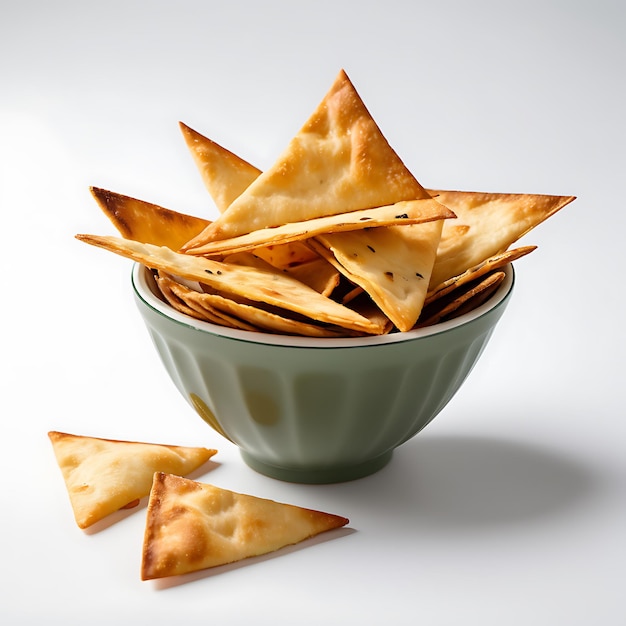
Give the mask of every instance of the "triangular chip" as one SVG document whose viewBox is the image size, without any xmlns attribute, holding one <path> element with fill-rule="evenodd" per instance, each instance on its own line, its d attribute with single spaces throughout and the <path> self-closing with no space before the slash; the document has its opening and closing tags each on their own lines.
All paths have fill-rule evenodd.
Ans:
<svg viewBox="0 0 626 626">
<path fill-rule="evenodd" d="M 111 221 L 123 237 L 144 243 L 165 246 L 175 250 L 180 248 L 190 239 L 199 233 L 209 224 L 208 220 L 180 213 L 157 205 L 92 186 L 91 192 L 102 210 Z"/>
<path fill-rule="evenodd" d="M 269 245 L 284 244 L 306 240 L 319 235 L 330 233 L 348 232 L 383 227 L 402 225 L 420 224 L 432 221 L 454 218 L 454 213 L 438 202 L 429 197 L 415 200 L 401 201 L 394 204 L 341 213 L 294 222 L 290 222 L 279 226 L 265 228 L 237 236 L 213 241 L 191 248 L 184 246 L 184 250 L 193 255 L 213 256 L 253 250 Z"/>
<path fill-rule="evenodd" d="M 236 295 L 282 308 L 306 316 L 319 322 L 331 324 L 370 334 L 380 334 L 383 330 L 373 322 L 344 306 L 320 294 L 313 289 L 280 271 L 265 271 L 258 268 L 224 263 L 186 254 L 177 253 L 166 247 L 161 247 L 110 236 L 76 235 L 77 239 L 105 249 L 157 270 L 189 280 L 208 284 L 217 291 Z"/>
<path fill-rule="evenodd" d="M 52 431 L 48 435 L 65 482 L 76 522 L 81 529 L 85 529 L 109 515 L 138 501 L 150 493 L 154 472 L 161 471 L 186 475 L 198 468 L 216 454 L 216 450 L 199 447 L 189 447 L 105 439 Z"/>
<path fill-rule="evenodd" d="M 232 202 L 260 175 L 261 171 L 246 161 L 235 155 L 215 142 L 181 122 L 179 124 L 185 140 L 202 178 L 204 184 L 220 212 L 225 211 Z"/>
<path fill-rule="evenodd" d="M 260 170 L 205 136 L 187 126 L 181 122 L 180 126 L 186 142 L 205 185 L 219 211 L 223 212 L 261 174 Z M 301 262 L 310 260 L 315 256 L 309 248 L 301 242 L 296 242 L 257 249 L 256 253 L 277 268 L 289 267 Z M 200 234 L 198 230 L 194 235 Z"/>
<path fill-rule="evenodd" d="M 433 325 L 460 315 L 476 308 L 490 297 L 502 282 L 506 275 L 504 271 L 495 270 L 478 278 L 470 283 L 462 286 L 443 297 L 424 307 L 423 314 L 416 327 L 423 327 Z"/>
<path fill-rule="evenodd" d="M 415 324 L 421 311 L 441 234 L 441 223 L 434 223 L 418 228 L 370 228 L 364 232 L 322 234 L 315 240 L 308 239 L 313 249 L 335 266 L 348 278 L 366 291 L 400 330 L 408 330 Z M 214 197 L 232 187 L 243 193 L 251 183 L 250 177 L 260 175 L 260 170 L 251 166 L 245 161 L 194 131 L 194 146 L 203 146 L 196 154 L 202 154 L 200 166 L 206 171 L 211 172 L 211 187 Z M 266 229 L 265 234 L 253 233 L 222 242 L 211 242 L 203 248 L 193 250 L 195 255 L 223 249 L 251 249 L 269 237 L 276 239 L 282 230 L 299 237 L 294 225 L 290 224 L 275 229 Z M 266 248 L 255 248 L 255 252 L 264 258 L 273 250 L 288 249 L 289 244 Z M 308 238 L 315 233 L 311 223 L 303 222 L 301 226 Z M 223 169 L 227 170 L 223 180 L 224 189 L 219 173 Z M 326 230 L 330 221 L 322 219 Z M 452 217 L 452 213 L 446 213 L 442 218 Z M 245 242 L 256 242 L 247 248 Z M 278 262 L 270 260 L 277 267 L 282 266 Z"/>
<path fill-rule="evenodd" d="M 428 306 L 437 300 L 446 296 L 450 293 L 481 277 L 505 266 L 525 256 L 538 248 L 531 245 L 507 250 L 490 257 L 484 260 L 460 274 L 446 280 L 435 287 L 429 290 L 424 305 Z"/>
<path fill-rule="evenodd" d="M 154 478 L 148 507 L 141 568 L 141 579 L 147 580 L 184 574 L 239 561 L 251 557 L 263 555 L 300 542 L 324 532 L 344 526 L 350 521 L 344 517 L 235 492 L 165 473 L 157 473 Z"/>
<path fill-rule="evenodd" d="M 340 276 L 337 270 L 324 258 L 312 251 L 313 258 L 296 264 L 292 266 L 287 265 L 282 271 L 315 290 L 319 293 L 328 297 L 339 284 Z M 222 259 L 225 263 L 237 264 L 265 269 L 272 268 L 275 272 L 276 266 L 265 260 L 264 256 L 258 257 L 255 250 L 254 254 L 250 252 L 237 253 L 227 256 Z"/>
<path fill-rule="evenodd" d="M 228 208 L 218 219 L 189 244 L 188 249 L 196 248 L 212 240 L 228 238 L 259 230 L 330 215 L 392 204 L 402 201 L 430 197 L 406 167 L 391 147 L 373 119 L 345 72 L 341 71 L 331 88 L 317 108 L 273 165 L 259 176 Z"/>
<path fill-rule="evenodd" d="M 212 323 L 231 328 L 252 331 L 258 331 L 258 328 L 240 319 L 222 312 L 214 308 L 194 301 L 184 297 L 181 293 L 182 285 L 166 274 L 158 271 L 154 278 L 156 286 L 167 302 L 176 310 L 195 319 Z"/>
<path fill-rule="evenodd" d="M 287 269 L 295 267 L 301 264 L 316 260 L 319 256 L 303 241 L 295 241 L 290 243 L 265 246 L 254 249 L 254 254 L 263 259 L 274 267 L 280 269 Z"/>
<path fill-rule="evenodd" d="M 513 194 L 430 190 L 430 194 L 456 214 L 457 219 L 445 222 L 431 279 L 430 289 L 434 288 L 444 281 L 459 274 L 490 257 L 505 250 L 529 231 L 575 199 L 573 196 L 557 196 L 534 194 Z"/>
<path fill-rule="evenodd" d="M 287 317 L 283 312 L 276 310 L 272 311 L 248 302 L 237 301 L 217 294 L 199 292 L 175 281 L 171 278 L 161 275 L 156 282 L 163 292 L 164 287 L 168 290 L 190 310 L 186 311 L 181 305 L 176 305 L 177 309 L 195 318 L 232 327 L 236 327 L 232 320 L 242 320 L 249 330 L 265 331 L 280 334 L 296 335 L 322 338 L 329 338 L 345 336 L 345 330 L 312 324 L 308 320 L 304 321 Z M 217 316 L 225 318 L 223 322 L 217 321 Z M 169 302 L 174 305 L 169 298 Z"/>
<path fill-rule="evenodd" d="M 349 279 L 365 291 L 401 332 L 410 330 L 416 322 L 422 310 L 441 234 L 443 220 L 423 224 L 386 228 L 375 228 L 362 231 L 324 235 L 316 239 L 323 247 L 311 244 L 320 254 L 324 254 L 324 248 L 332 254 L 326 257 Z"/>
</svg>

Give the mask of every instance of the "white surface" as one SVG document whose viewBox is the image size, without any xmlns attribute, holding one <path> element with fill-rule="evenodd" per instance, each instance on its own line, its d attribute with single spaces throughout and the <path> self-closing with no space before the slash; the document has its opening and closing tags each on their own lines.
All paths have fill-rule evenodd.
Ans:
<svg viewBox="0 0 626 626">
<path fill-rule="evenodd" d="M 4 624 L 170 624 L 469 624 L 612 625 L 625 623 L 626 535 L 623 272 L 626 70 L 625 12 L 620 1 L 440 2 L 240 2 L 5 2 L 0 9 L 0 203 L 2 211 L 2 404 L 0 621 Z M 130 296 L 130 262 L 73 240 L 74 233 L 110 234 L 113 229 L 87 192 L 92 184 L 190 213 L 215 215 L 176 125 L 180 119 L 261 167 L 267 167 L 317 104 L 343 66 L 393 146 L 424 185 L 464 189 L 575 194 L 579 199 L 523 240 L 541 248 L 517 264 L 517 293 L 482 360 L 460 393 L 427 430 L 398 451 L 389 467 L 371 478 L 331 487 L 283 484 L 256 474 L 183 403 L 159 363 Z M 352 529 L 295 550 L 167 584 L 140 582 L 138 573 L 144 516 L 142 509 L 96 534 L 77 529 L 46 433 L 52 429 L 110 437 L 218 447 L 219 468 L 200 478 L 231 489 L 347 515 Z"/>
</svg>

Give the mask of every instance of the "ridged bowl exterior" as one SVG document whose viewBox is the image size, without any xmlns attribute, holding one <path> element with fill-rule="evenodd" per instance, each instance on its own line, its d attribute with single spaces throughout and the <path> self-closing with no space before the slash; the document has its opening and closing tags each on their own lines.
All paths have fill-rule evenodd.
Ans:
<svg viewBox="0 0 626 626">
<path fill-rule="evenodd" d="M 394 449 L 423 429 L 447 404 L 465 380 L 482 353 L 512 294 L 513 268 L 508 268 L 508 282 L 478 313 L 422 332 L 405 333 L 389 342 L 378 343 L 379 339 L 359 340 L 286 339 L 257 333 L 233 332 L 177 314 L 152 294 L 150 272 L 137 265 L 132 273 L 136 301 L 161 360 L 180 393 L 210 426 L 238 446 L 246 463 L 265 475 L 296 482 L 323 483 L 350 480 L 375 472 L 389 461 Z"/>
</svg>

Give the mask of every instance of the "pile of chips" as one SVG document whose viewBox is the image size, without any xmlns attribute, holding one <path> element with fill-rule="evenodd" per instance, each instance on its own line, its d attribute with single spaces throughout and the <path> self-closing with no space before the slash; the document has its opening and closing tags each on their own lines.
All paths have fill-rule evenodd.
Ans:
<svg viewBox="0 0 626 626">
<path fill-rule="evenodd" d="M 172 307 L 196 319 L 243 330 L 315 337 L 347 337 L 402 332 L 453 318 L 483 303 L 502 282 L 506 265 L 534 250 L 535 246 L 512 247 L 524 234 L 574 200 L 573 196 L 469 192 L 427 189 L 420 184 L 388 143 L 344 71 L 340 72 L 328 93 L 271 167 L 264 172 L 181 122 L 181 130 L 206 187 L 220 214 L 214 221 L 184 214 L 107 190 L 92 188 L 93 196 L 122 236 L 77 235 L 78 239 L 127 257 L 152 269 L 163 297 Z"/>
</svg>

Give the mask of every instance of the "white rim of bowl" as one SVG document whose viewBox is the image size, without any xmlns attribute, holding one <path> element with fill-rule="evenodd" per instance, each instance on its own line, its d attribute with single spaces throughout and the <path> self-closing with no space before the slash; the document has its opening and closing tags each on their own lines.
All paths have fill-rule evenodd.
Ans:
<svg viewBox="0 0 626 626">
<path fill-rule="evenodd" d="M 395 332 L 384 335 L 338 338 L 317 338 L 259 332 L 234 329 L 195 319 L 179 312 L 158 297 L 155 292 L 156 286 L 152 290 L 150 283 L 154 284 L 151 271 L 140 263 L 134 263 L 132 273 L 132 284 L 136 295 L 145 305 L 167 318 L 185 326 L 221 337 L 248 342 L 272 345 L 311 348 L 332 348 L 357 347 L 397 343 L 443 333 L 477 319 L 502 304 L 512 290 L 515 278 L 513 266 L 510 264 L 505 267 L 505 277 L 498 289 L 486 302 L 467 313 L 456 318 L 430 326 L 405 332 Z"/>
</svg>

